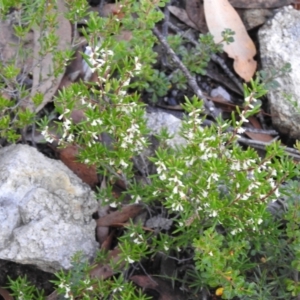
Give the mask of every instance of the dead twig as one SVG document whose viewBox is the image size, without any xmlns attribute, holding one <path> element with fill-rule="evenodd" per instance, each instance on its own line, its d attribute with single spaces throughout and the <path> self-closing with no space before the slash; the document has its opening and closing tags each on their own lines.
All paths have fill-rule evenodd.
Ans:
<svg viewBox="0 0 300 300">
<path fill-rule="evenodd" d="M 243 93 L 243 87 L 240 81 L 230 70 L 225 63 L 224 60 L 217 55 L 216 54 L 212 54 L 211 57 L 212 61 L 213 61 L 219 65 L 223 70 L 228 77 L 232 80 L 239 90 Z M 175 25 L 170 22 L 168 22 L 168 26 L 174 31 L 179 34 L 183 36 L 190 42 L 196 46 L 199 45 L 199 42 L 198 42 L 191 37 L 183 34 L 185 33 Z"/>
<path fill-rule="evenodd" d="M 266 146 L 270 145 L 272 142 L 273 141 L 269 142 L 256 141 L 248 139 L 243 137 L 240 137 L 236 140 L 240 143 L 253 147 L 257 149 L 266 150 Z M 300 153 L 298 150 L 288 147 L 283 147 L 286 153 L 294 159 L 298 161 L 300 161 Z"/>
<path fill-rule="evenodd" d="M 213 102 L 205 98 L 205 97 L 202 91 L 199 87 L 197 83 L 195 78 L 194 78 L 186 67 L 181 61 L 173 50 L 169 45 L 163 36 L 156 27 L 153 30 L 154 34 L 158 39 L 161 44 L 165 49 L 165 50 L 170 56 L 173 61 L 177 66 L 184 74 L 188 81 L 189 86 L 190 86 L 195 94 L 198 98 L 203 100 L 205 109 L 207 110 L 207 114 L 213 116 L 211 117 L 217 118 L 218 116 L 218 112 L 216 108 L 215 107 Z"/>
</svg>

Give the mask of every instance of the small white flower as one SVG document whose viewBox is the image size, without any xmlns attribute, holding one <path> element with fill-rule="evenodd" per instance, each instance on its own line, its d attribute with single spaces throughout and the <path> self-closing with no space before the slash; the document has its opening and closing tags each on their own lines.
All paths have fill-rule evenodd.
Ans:
<svg viewBox="0 0 300 300">
<path fill-rule="evenodd" d="M 211 250 L 208 254 L 211 256 L 213 256 L 213 254 Z"/>
<path fill-rule="evenodd" d="M 129 257 L 126 258 L 126 259 L 128 263 L 132 264 L 133 262 L 134 264 L 134 260 Z"/>
<path fill-rule="evenodd" d="M 162 175 L 159 175 L 160 180 L 164 181 L 165 179 L 166 181 L 166 175 L 164 174 L 160 174 Z"/>
<path fill-rule="evenodd" d="M 246 119 L 242 113 L 240 116 L 242 122 L 244 123 L 248 123 L 250 121 Z"/>
<path fill-rule="evenodd" d="M 123 289 L 123 287 L 121 286 L 119 287 L 117 287 L 113 289 L 114 294 L 115 293 L 119 291 L 122 291 Z"/>
<path fill-rule="evenodd" d="M 120 165 L 122 165 L 125 169 L 130 165 L 128 164 L 122 159 L 121 158 Z"/>
<path fill-rule="evenodd" d="M 237 130 L 238 133 L 241 134 L 245 132 L 245 129 L 243 127 L 239 127 Z"/>
<path fill-rule="evenodd" d="M 204 198 L 207 198 L 208 194 L 209 193 L 205 190 L 203 190 L 202 195 Z"/>
<path fill-rule="evenodd" d="M 140 203 L 141 199 L 142 200 L 140 196 L 138 195 L 135 199 L 135 203 Z"/>
<path fill-rule="evenodd" d="M 171 207 L 173 207 L 171 208 L 175 211 L 183 211 L 183 205 L 182 207 L 181 203 L 178 202 L 176 203 L 173 202 Z"/>
<path fill-rule="evenodd" d="M 178 186 L 175 186 L 173 190 L 173 193 L 176 194 L 178 193 Z"/>
<path fill-rule="evenodd" d="M 117 203 L 116 202 L 112 202 L 111 204 L 110 202 L 110 207 L 115 208 L 117 207 Z"/>
<path fill-rule="evenodd" d="M 211 217 L 216 217 L 218 215 L 217 211 L 213 210 L 209 215 Z"/>
<path fill-rule="evenodd" d="M 260 217 L 257 222 L 259 226 L 261 223 L 263 223 L 263 221 Z"/>
<path fill-rule="evenodd" d="M 245 201 L 248 200 L 251 195 L 251 193 L 244 193 L 241 197 L 240 199 Z"/>
</svg>

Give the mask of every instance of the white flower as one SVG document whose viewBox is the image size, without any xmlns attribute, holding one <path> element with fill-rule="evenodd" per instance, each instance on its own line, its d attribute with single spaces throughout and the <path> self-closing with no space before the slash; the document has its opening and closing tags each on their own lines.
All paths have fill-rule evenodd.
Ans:
<svg viewBox="0 0 300 300">
<path fill-rule="evenodd" d="M 231 231 L 231 234 L 234 235 L 237 233 L 237 230 L 235 229 Z"/>
<path fill-rule="evenodd" d="M 182 207 L 181 203 L 178 202 L 176 203 L 173 202 L 171 208 L 175 211 L 183 211 L 183 205 Z"/>
<path fill-rule="evenodd" d="M 116 202 L 112 202 L 111 204 L 110 202 L 110 207 L 115 208 L 117 207 L 117 203 Z"/>
<path fill-rule="evenodd" d="M 241 197 L 240 199 L 246 201 L 244 200 L 248 200 L 251 195 L 251 193 L 244 193 Z"/>
<path fill-rule="evenodd" d="M 182 199 L 186 199 L 186 196 L 184 192 L 180 191 L 179 190 L 179 194 L 181 198 Z"/>
<path fill-rule="evenodd" d="M 217 211 L 213 210 L 209 215 L 211 217 L 216 217 L 218 215 Z"/>
<path fill-rule="evenodd" d="M 166 175 L 164 174 L 160 174 L 162 175 L 159 175 L 160 180 L 164 181 L 165 179 L 166 181 Z"/>
<path fill-rule="evenodd" d="M 178 186 L 175 186 L 173 190 L 173 193 L 176 194 L 178 193 Z"/>
<path fill-rule="evenodd" d="M 211 250 L 208 254 L 211 256 L 213 256 L 213 254 Z"/>
<path fill-rule="evenodd" d="M 242 122 L 244 123 L 248 123 L 250 121 L 246 119 L 242 113 L 240 116 Z"/>
<path fill-rule="evenodd" d="M 259 226 L 262 222 L 263 224 L 263 221 L 260 217 L 257 222 L 257 223 Z"/>
<path fill-rule="evenodd" d="M 245 129 L 243 127 L 239 127 L 237 130 L 238 133 L 241 134 L 245 132 Z"/>
<path fill-rule="evenodd" d="M 134 260 L 129 257 L 126 258 L 126 259 L 128 263 L 132 264 L 133 262 L 134 264 Z"/>
<path fill-rule="evenodd" d="M 115 293 L 119 291 L 122 291 L 123 289 L 123 287 L 121 286 L 114 288 L 113 291 Z"/>
<path fill-rule="evenodd" d="M 135 201 L 135 203 L 138 203 L 142 200 L 140 196 L 138 196 L 140 195 L 136 196 Z"/>
<path fill-rule="evenodd" d="M 209 193 L 205 190 L 203 190 L 202 195 L 204 198 L 207 198 L 208 194 Z"/>
<path fill-rule="evenodd" d="M 71 143 L 74 141 L 74 135 L 73 134 L 69 134 L 67 138 L 67 140 L 70 144 Z"/>
<path fill-rule="evenodd" d="M 275 189 L 274 194 L 276 197 L 280 197 L 281 193 L 280 195 L 279 189 Z"/>
<path fill-rule="evenodd" d="M 179 186 L 183 186 L 182 182 L 180 181 L 176 175 L 172 178 L 169 178 L 169 181 L 172 181 Z"/>
<path fill-rule="evenodd" d="M 121 165 L 126 169 L 128 166 L 128 164 L 122 159 L 121 158 L 120 165 Z"/>
</svg>

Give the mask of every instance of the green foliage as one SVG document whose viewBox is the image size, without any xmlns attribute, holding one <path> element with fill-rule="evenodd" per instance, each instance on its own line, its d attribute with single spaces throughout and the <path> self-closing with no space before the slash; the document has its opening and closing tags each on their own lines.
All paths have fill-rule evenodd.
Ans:
<svg viewBox="0 0 300 300">
<path fill-rule="evenodd" d="M 268 146 L 264 159 L 252 148 L 243 149 L 237 144 L 237 139 L 247 118 L 260 110 L 260 98 L 276 85 L 271 79 L 284 73 L 289 68 L 284 68 L 277 73 L 266 74 L 262 72 L 244 88 L 245 101 L 243 109 L 238 109 L 230 121 L 220 121 L 210 127 L 201 127 L 203 120 L 203 103 L 195 97 L 187 99 L 183 107 L 188 114 L 182 123 L 181 135 L 186 139 L 186 144 L 174 149 L 165 146 L 170 137 L 165 130 L 158 137 L 160 144 L 151 162 L 156 166 L 156 173 L 149 176 L 150 184 L 138 183 L 135 179 L 134 158 L 142 154 L 148 144 L 144 105 L 140 98 L 140 92 L 149 91 L 153 102 L 167 94 L 172 85 L 181 89 L 187 89 L 187 80 L 181 70 L 173 68 L 171 58 L 167 57 L 167 67 L 161 71 L 153 69 L 157 56 L 153 50 L 156 40 L 152 33 L 153 26 L 164 17 L 158 7 L 163 7 L 167 1 L 137 0 L 122 1 L 122 20 L 115 16 L 101 18 L 95 13 L 88 13 L 86 0 L 69 1 L 68 19 L 75 24 L 82 18 L 88 19 L 81 32 L 88 42 L 87 51 L 82 54 L 88 71 L 96 75 L 95 82 L 77 82 L 59 91 L 54 102 L 61 134 L 59 145 L 77 144 L 81 150 L 79 158 L 84 163 L 94 165 L 113 182 L 120 178 L 126 185 L 128 194 L 134 202 L 142 201 L 151 207 L 158 203 L 172 224 L 171 230 L 146 232 L 140 224 L 130 224 L 118 239 L 121 261 L 126 263 L 120 272 L 120 264 L 111 265 L 116 275 L 104 281 L 89 276 L 90 266 L 82 261 L 79 254 L 73 258 L 74 266 L 72 270 L 58 273 L 55 283 L 58 293 L 66 298 L 75 299 L 147 299 L 145 295 L 132 284 L 128 274 L 144 261 L 151 261 L 159 253 L 180 260 L 188 255 L 193 259 L 184 278 L 179 274 L 171 278 L 174 284 L 188 287 L 191 292 L 221 288 L 223 299 L 291 299 L 300 293 L 298 278 L 300 246 L 298 202 L 292 201 L 299 192 L 295 183 L 289 192 L 281 186 L 299 175 L 299 167 L 288 158 L 279 143 L 273 143 Z M 65 67 L 65 63 L 73 56 L 73 51 L 56 52 L 57 38 L 54 33 L 56 14 L 48 11 L 44 1 L 32 1 L 22 0 L 12 3 L 0 1 L 1 11 L 7 13 L 12 4 L 19 9 L 20 25 L 13 27 L 20 43 L 16 56 L 11 62 L 1 62 L 2 73 L 0 87 L 10 93 L 15 90 L 18 96 L 12 101 L 0 94 L 0 136 L 10 141 L 16 141 L 22 129 L 31 124 L 37 119 L 46 141 L 51 142 L 55 139 L 49 129 L 50 118 L 40 118 L 33 112 L 21 109 L 19 100 L 28 97 L 29 91 L 17 79 L 22 65 L 31 53 L 22 49 L 27 33 L 36 26 L 50 29 L 49 34 L 41 37 L 41 54 L 54 53 L 56 77 Z M 222 51 L 222 44 L 214 45 L 211 35 L 200 35 L 198 47 L 191 47 L 181 36 L 175 35 L 167 40 L 192 74 L 204 74 L 211 55 Z M 281 196 L 281 192 L 287 194 L 290 210 L 283 216 L 285 227 L 268 212 L 267 205 Z M 41 295 L 22 278 L 9 283 L 16 297 L 27 299 L 43 299 Z M 122 198 L 114 199 L 110 185 L 98 195 L 106 203 L 118 208 Z M 76 123 L 72 122 L 71 113 L 75 110 L 81 110 L 86 118 Z M 232 32 L 228 29 L 223 32 L 223 43 L 231 42 L 234 37 Z M 118 40 L 123 29 L 130 31 L 132 38 L 128 40 Z M 31 98 L 36 105 L 40 105 L 44 96 L 38 93 Z M 107 253 L 100 252 L 97 259 L 107 263 Z M 79 43 L 75 35 L 72 45 Z M 105 138 L 103 144 L 99 140 L 100 136 Z"/>
</svg>

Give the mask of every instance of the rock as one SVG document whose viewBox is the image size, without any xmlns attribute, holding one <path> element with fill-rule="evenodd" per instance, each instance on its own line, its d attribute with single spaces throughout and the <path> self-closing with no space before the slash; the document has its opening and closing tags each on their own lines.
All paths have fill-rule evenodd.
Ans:
<svg viewBox="0 0 300 300">
<path fill-rule="evenodd" d="M 62 268 L 68 270 L 71 266 L 71 256 L 78 251 L 82 251 L 84 259 L 93 259 L 97 248 L 95 237 L 95 222 L 92 218 L 92 213 L 97 210 L 98 205 L 92 190 L 61 162 L 47 158 L 32 147 L 25 145 L 11 145 L 11 146 L 0 149 L 0 187 L 1 191 L 0 200 L 0 259 L 12 261 L 17 263 L 34 265 L 40 269 L 49 272 L 55 272 Z"/>
<path fill-rule="evenodd" d="M 300 39 L 300 11 L 295 10 L 291 7 L 285 7 L 277 12 L 273 19 L 265 24 L 259 31 L 258 35 L 259 39 L 261 58 L 263 69 L 273 69 L 280 70 L 286 63 L 290 63 L 293 71 L 286 75 L 282 78 L 276 79 L 280 84 L 280 88 L 275 91 L 270 91 L 268 95 L 270 110 L 274 127 L 281 133 L 289 135 L 291 138 L 300 139 L 300 110 L 293 105 L 283 94 L 291 95 L 293 101 L 296 101 L 296 105 L 300 108 L 300 74 L 298 71 L 300 67 L 300 58 L 298 54 Z"/>
<path fill-rule="evenodd" d="M 181 126 L 182 120 L 169 113 L 164 112 L 160 110 L 155 110 L 152 112 L 148 112 L 146 115 L 147 122 L 147 126 L 151 131 L 151 135 L 156 135 L 160 133 L 163 128 L 167 129 L 168 132 L 172 137 L 166 141 L 167 145 L 170 147 L 174 148 L 177 146 L 184 145 L 186 144 L 186 140 L 182 137 L 179 134 Z"/>
<path fill-rule="evenodd" d="M 265 23 L 273 14 L 273 10 L 271 9 L 261 9 L 257 8 L 259 9 L 247 9 L 239 10 L 243 22 L 247 30 L 250 30 L 259 26 Z"/>
<path fill-rule="evenodd" d="M 231 97 L 229 93 L 223 88 L 223 87 L 219 86 L 218 87 L 212 90 L 210 94 L 211 97 L 222 97 L 223 100 L 227 101 L 232 103 Z"/>
</svg>

